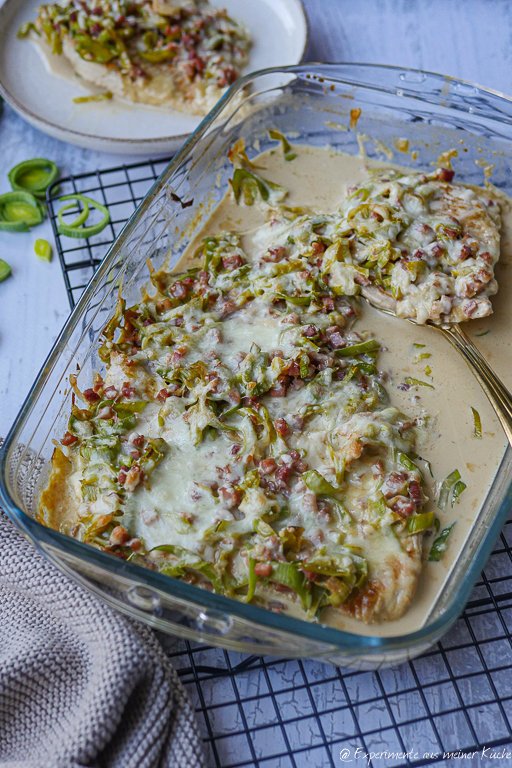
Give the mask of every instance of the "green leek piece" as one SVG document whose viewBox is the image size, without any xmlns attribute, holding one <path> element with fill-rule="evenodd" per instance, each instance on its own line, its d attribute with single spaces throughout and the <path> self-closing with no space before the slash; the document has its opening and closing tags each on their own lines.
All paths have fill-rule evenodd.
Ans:
<svg viewBox="0 0 512 768">
<path fill-rule="evenodd" d="M 371 339 L 371 340 L 350 346 L 334 350 L 338 357 L 353 357 L 363 353 L 375 351 L 380 348 L 380 344 L 378 341 Z"/>
<path fill-rule="evenodd" d="M 34 250 L 36 255 L 39 260 L 46 262 L 51 262 L 53 252 L 51 244 L 47 241 L 43 239 L 38 239 L 35 241 Z"/>
<path fill-rule="evenodd" d="M 460 472 L 456 469 L 446 477 L 441 486 L 438 502 L 437 503 L 439 508 L 444 512 L 451 498 L 454 487 L 461 479 Z M 466 486 L 463 482 L 464 488 L 458 491 L 457 498 Z M 453 499 L 452 504 L 453 506 Z"/>
<path fill-rule="evenodd" d="M 83 103 L 94 102 L 99 102 L 111 100 L 113 96 L 112 92 L 108 91 L 99 94 L 77 97 L 73 98 L 73 102 L 77 104 Z"/>
<path fill-rule="evenodd" d="M 37 198 L 44 199 L 46 195 L 46 190 L 58 177 L 59 172 L 56 164 L 52 161 L 45 158 L 34 158 L 21 162 L 9 171 L 8 176 L 12 189 L 16 191 L 28 192 Z"/>
<path fill-rule="evenodd" d="M 451 502 L 452 507 L 457 500 L 461 494 L 467 487 L 467 486 L 462 480 L 458 480 L 453 487 Z"/>
<path fill-rule="evenodd" d="M 74 202 L 60 208 L 57 215 L 58 221 L 60 225 L 64 226 L 68 226 L 74 228 L 80 227 L 87 219 L 89 215 L 90 211 L 88 202 L 83 202 L 84 208 L 73 222 L 66 224 L 63 218 L 64 212 L 77 206 Z"/>
<path fill-rule="evenodd" d="M 106 64 L 119 56 L 120 52 L 116 46 L 111 47 L 104 45 L 85 34 L 78 34 L 75 38 L 75 49 L 81 58 L 87 61 L 91 61 L 102 64 Z"/>
<path fill-rule="evenodd" d="M 278 583 L 283 585 L 294 591 L 300 597 L 303 610 L 309 610 L 311 603 L 311 593 L 308 589 L 308 582 L 303 573 L 295 563 L 281 562 L 272 562 L 272 572 L 269 577 L 269 581 Z"/>
<path fill-rule="evenodd" d="M 69 224 L 64 222 L 63 217 L 63 212 L 73 206 L 65 206 L 59 210 L 57 217 L 59 222 L 57 227 L 59 234 L 73 238 L 88 238 L 100 233 L 107 226 L 110 221 L 110 215 L 108 210 L 105 206 L 90 198 L 80 194 L 71 194 L 60 197 L 59 202 L 64 202 L 70 200 L 78 201 L 83 204 L 84 209 L 76 219 Z M 103 218 L 98 224 L 87 226 L 82 226 L 88 218 L 90 207 L 94 207 L 103 214 Z"/>
<path fill-rule="evenodd" d="M 443 553 L 446 548 L 446 544 L 448 539 L 455 524 L 455 522 L 449 526 L 444 529 L 439 536 L 434 541 L 430 550 L 428 558 L 429 561 L 439 561 Z"/>
<path fill-rule="evenodd" d="M 30 31 L 32 30 L 37 33 L 37 31 L 33 22 L 24 22 L 20 27 L 17 34 L 17 38 L 21 39 L 27 37 Z"/>
<path fill-rule="evenodd" d="M 248 592 L 244 602 L 249 603 L 252 599 L 254 597 L 257 580 L 255 572 L 255 567 L 256 561 L 251 556 L 249 559 L 249 571 Z"/>
<path fill-rule="evenodd" d="M 12 270 L 10 265 L 7 262 L 0 258 L 0 282 L 2 282 L 8 278 L 11 274 Z"/>
<path fill-rule="evenodd" d="M 138 52 L 140 56 L 147 61 L 153 63 L 158 63 L 164 61 L 169 60 L 173 58 L 177 55 L 177 51 L 172 49 L 164 48 L 158 49 Z"/>
<path fill-rule="evenodd" d="M 293 152 L 290 144 L 284 134 L 277 130 L 269 130 L 269 137 L 274 140 L 282 142 L 283 153 L 286 161 L 290 161 L 296 158 L 297 154 Z"/>
<path fill-rule="evenodd" d="M 262 178 L 258 175 L 242 168 L 235 169 L 232 181 L 232 187 L 234 196 L 237 204 L 243 194 L 243 200 L 246 205 L 252 205 L 259 195 L 266 202 L 276 203 L 282 201 L 287 194 L 287 190 L 283 187 L 275 183 Z"/>
<path fill-rule="evenodd" d="M 315 470 L 309 470 L 301 474 L 301 478 L 308 488 L 314 493 L 318 495 L 324 495 L 329 496 L 337 493 L 339 491 L 320 474 L 320 473 Z"/>
<path fill-rule="evenodd" d="M 471 407 L 473 415 L 474 423 L 474 436 L 480 439 L 482 438 L 482 429 L 481 418 L 479 412 L 475 408 Z"/>
<path fill-rule="evenodd" d="M 405 379 L 405 383 L 411 386 L 422 386 L 434 389 L 436 388 L 432 385 L 412 377 L 406 377 Z"/>
<path fill-rule="evenodd" d="M 31 193 L 20 191 L 14 191 L 0 195 L 0 230 L 15 232 L 27 231 L 31 227 L 41 223 L 43 218 L 42 214 L 35 197 Z"/>
<path fill-rule="evenodd" d="M 407 520 L 407 533 L 415 533 L 427 530 L 433 526 L 434 520 L 434 512 L 430 511 L 410 516 Z"/>
</svg>

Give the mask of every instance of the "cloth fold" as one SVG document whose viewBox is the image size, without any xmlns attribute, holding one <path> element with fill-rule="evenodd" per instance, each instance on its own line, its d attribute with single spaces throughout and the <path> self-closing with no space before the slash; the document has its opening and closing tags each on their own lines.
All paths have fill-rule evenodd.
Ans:
<svg viewBox="0 0 512 768">
<path fill-rule="evenodd" d="M 14 768 L 204 768 L 204 759 L 195 714 L 182 684 L 152 631 L 143 625 L 115 611 L 65 576 L 33 547 L 0 509 L 0 765 Z"/>
</svg>

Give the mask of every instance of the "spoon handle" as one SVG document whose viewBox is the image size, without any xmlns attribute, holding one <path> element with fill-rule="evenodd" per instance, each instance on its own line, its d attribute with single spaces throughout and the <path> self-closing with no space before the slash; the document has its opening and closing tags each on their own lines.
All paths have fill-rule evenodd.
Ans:
<svg viewBox="0 0 512 768">
<path fill-rule="evenodd" d="M 511 446 L 512 446 L 512 396 L 503 383 L 487 362 L 473 342 L 457 324 L 442 326 L 437 326 L 440 330 L 466 361 L 487 396 L 501 423 Z"/>
</svg>

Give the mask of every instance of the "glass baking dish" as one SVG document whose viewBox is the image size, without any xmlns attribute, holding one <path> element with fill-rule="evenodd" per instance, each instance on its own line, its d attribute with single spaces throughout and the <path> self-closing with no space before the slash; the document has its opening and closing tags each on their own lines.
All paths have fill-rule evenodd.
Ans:
<svg viewBox="0 0 512 768">
<path fill-rule="evenodd" d="M 399 137 L 415 151 L 401 156 L 400 163 L 424 169 L 444 150 L 463 137 L 467 150 L 458 159 L 458 177 L 461 181 L 480 183 L 482 154 L 494 157 L 494 183 L 512 196 L 512 103 L 509 98 L 478 86 L 438 75 L 383 66 L 351 64 L 319 64 L 261 71 L 241 79 L 209 114 L 160 177 L 114 243 L 59 336 L 3 446 L 0 465 L 0 499 L 11 519 L 58 568 L 114 607 L 162 631 L 193 640 L 243 652 L 294 657 L 313 657 L 341 665 L 368 668 L 396 664 L 423 652 L 443 635 L 458 617 L 504 523 L 512 502 L 512 451 L 506 450 L 496 477 L 446 584 L 421 629 L 402 636 L 382 637 L 355 634 L 281 615 L 223 597 L 120 560 L 42 526 L 34 518 L 38 487 L 44 482 L 53 447 L 52 440 L 64 434 L 70 407 L 69 375 L 79 369 L 78 384 L 83 389 L 90 385 L 93 371 L 104 368 L 97 351 L 100 332 L 113 312 L 121 280 L 123 295 L 134 304 L 148 278 L 146 259 L 148 255 L 157 269 L 166 259 L 171 267 L 227 189 L 231 168 L 225 154 L 235 141 L 243 136 L 250 156 L 269 147 L 268 126 L 277 128 L 298 143 L 332 147 L 355 155 L 365 146 L 369 156 L 384 152 Z M 357 130 L 346 130 L 346 126 L 358 116 Z M 178 200 L 194 200 L 194 206 L 183 208 Z"/>
</svg>

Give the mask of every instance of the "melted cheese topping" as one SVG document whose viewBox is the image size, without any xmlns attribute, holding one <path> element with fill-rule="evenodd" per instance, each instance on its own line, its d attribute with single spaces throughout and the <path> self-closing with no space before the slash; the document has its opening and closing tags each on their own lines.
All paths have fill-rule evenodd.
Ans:
<svg viewBox="0 0 512 768">
<path fill-rule="evenodd" d="M 229 596 L 315 619 L 328 607 L 366 623 L 396 619 L 406 611 L 414 594 L 421 567 L 422 538 L 434 523 L 434 513 L 422 511 L 426 496 L 414 449 L 417 426 L 388 401 L 378 368 L 378 344 L 357 326 L 357 307 L 346 298 L 352 284 L 339 288 L 334 267 L 346 263 L 332 255 L 348 201 L 335 214 L 282 206 L 286 190 L 260 177 L 238 148 L 233 188 L 243 217 L 268 219 L 251 233 L 209 232 L 189 264 L 195 265 L 182 274 L 153 273 L 154 296 L 127 310 L 122 302 L 106 331 L 102 356 L 108 360 L 107 373 L 83 394 L 87 409 L 74 409 L 65 439 L 72 468 L 67 485 L 74 489 L 76 504 L 63 522 L 52 507 L 63 472 L 55 472 L 41 500 L 41 518 L 88 543 Z"/>
</svg>

